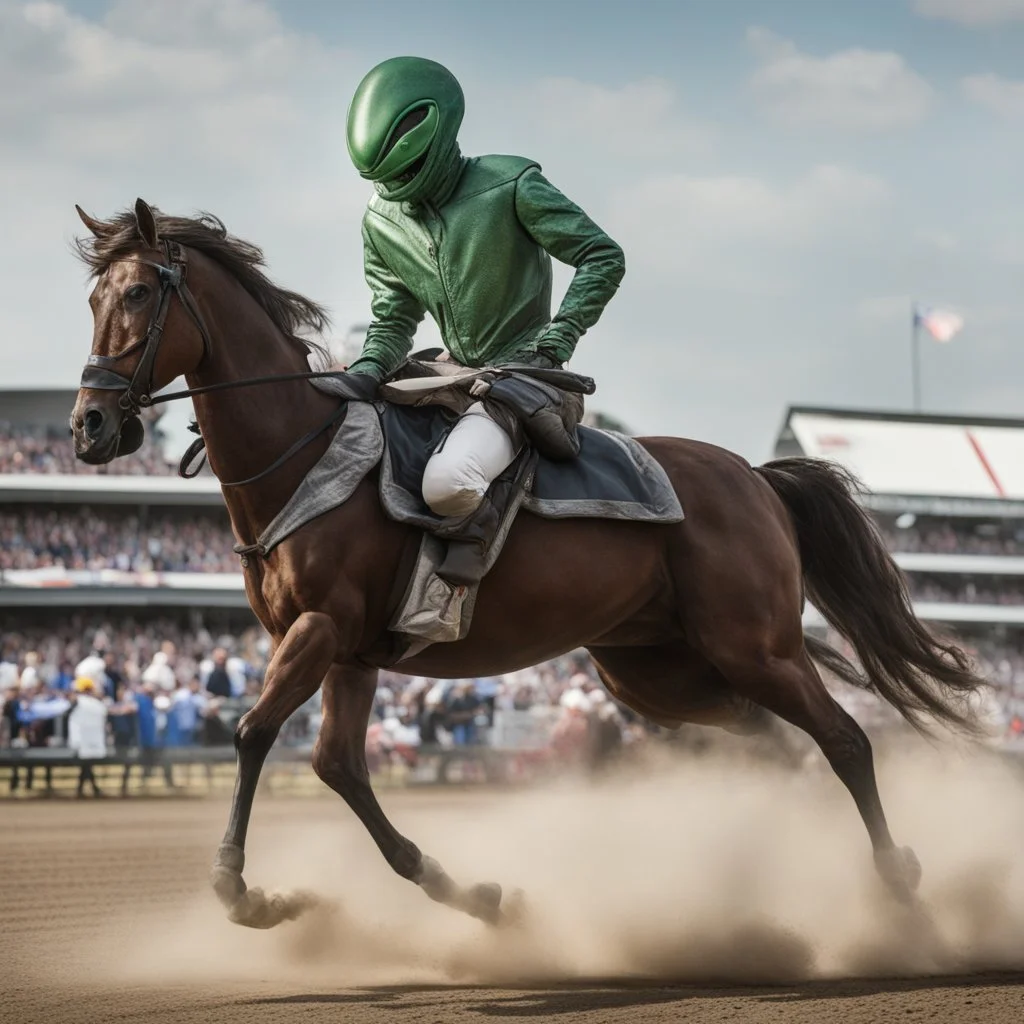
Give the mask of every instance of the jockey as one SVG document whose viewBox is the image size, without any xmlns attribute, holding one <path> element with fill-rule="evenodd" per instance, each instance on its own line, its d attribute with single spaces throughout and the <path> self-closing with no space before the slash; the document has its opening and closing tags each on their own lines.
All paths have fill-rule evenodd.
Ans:
<svg viewBox="0 0 1024 1024">
<path fill-rule="evenodd" d="M 414 332 L 428 311 L 437 324 L 450 358 L 464 366 L 478 368 L 515 364 L 555 370 L 570 359 L 581 335 L 597 321 L 625 273 L 623 251 L 590 218 L 545 179 L 537 162 L 514 156 L 463 157 L 456 139 L 464 114 L 464 94 L 455 77 L 440 64 L 418 57 L 397 57 L 378 65 L 360 82 L 347 115 L 347 147 L 355 168 L 376 187 L 362 221 L 365 273 L 372 295 L 372 318 L 360 356 L 348 370 L 383 380 L 404 361 L 412 349 Z M 481 527 L 481 506 L 492 482 L 515 460 L 519 439 L 478 401 L 468 408 L 427 463 L 422 496 L 432 511 L 448 521 L 449 555 L 440 575 L 456 583 L 479 578 L 479 568 L 457 562 L 497 526 L 493 520 Z M 552 257 L 577 268 L 556 315 L 551 317 Z"/>
</svg>

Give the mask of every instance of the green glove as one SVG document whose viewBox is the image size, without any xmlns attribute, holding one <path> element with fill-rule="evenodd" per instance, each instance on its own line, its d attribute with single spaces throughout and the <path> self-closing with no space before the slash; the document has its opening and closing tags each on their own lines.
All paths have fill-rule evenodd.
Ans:
<svg viewBox="0 0 1024 1024">
<path fill-rule="evenodd" d="M 538 350 L 521 353 L 517 353 L 510 361 L 510 363 L 524 365 L 540 369 L 562 369 L 562 363 L 554 354 L 539 348 Z"/>
</svg>

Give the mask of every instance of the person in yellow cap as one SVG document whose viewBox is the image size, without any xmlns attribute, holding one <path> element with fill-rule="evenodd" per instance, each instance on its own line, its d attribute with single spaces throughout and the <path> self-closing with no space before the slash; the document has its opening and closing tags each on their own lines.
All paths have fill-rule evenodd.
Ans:
<svg viewBox="0 0 1024 1024">
<path fill-rule="evenodd" d="M 73 682 L 74 704 L 68 719 L 68 745 L 82 761 L 98 760 L 107 757 L 106 731 L 107 715 L 106 705 L 96 694 L 96 683 L 90 678 L 80 675 Z M 78 796 L 83 797 L 86 782 L 90 783 L 94 796 L 102 796 L 94 775 L 92 764 L 83 762 L 78 782 Z"/>
</svg>

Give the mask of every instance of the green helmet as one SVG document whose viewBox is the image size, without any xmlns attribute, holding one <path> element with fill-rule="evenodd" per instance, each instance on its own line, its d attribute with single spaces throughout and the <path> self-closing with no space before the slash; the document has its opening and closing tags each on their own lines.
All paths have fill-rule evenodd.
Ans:
<svg viewBox="0 0 1024 1024">
<path fill-rule="evenodd" d="M 438 63 L 418 57 L 396 57 L 379 64 L 366 75 L 358 87 L 348 111 L 347 142 L 350 157 L 362 177 L 373 182 L 379 194 L 387 200 L 415 202 L 424 199 L 437 199 L 439 193 L 452 184 L 455 173 L 462 163 L 456 138 L 464 113 L 464 95 L 452 73 Z"/>
</svg>

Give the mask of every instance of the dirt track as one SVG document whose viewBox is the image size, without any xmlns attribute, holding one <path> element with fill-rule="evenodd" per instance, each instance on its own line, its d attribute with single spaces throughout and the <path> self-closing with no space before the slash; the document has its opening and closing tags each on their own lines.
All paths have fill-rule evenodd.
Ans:
<svg viewBox="0 0 1024 1024">
<path fill-rule="evenodd" d="M 1024 973 L 914 979 L 806 980 L 814 946 L 773 925 L 746 924 L 731 931 L 686 938 L 684 960 L 666 958 L 671 935 L 656 918 L 659 905 L 677 899 L 660 884 L 661 900 L 650 901 L 642 878 L 631 875 L 622 895 L 600 871 L 581 888 L 580 915 L 588 923 L 575 931 L 554 917 L 540 933 L 498 938 L 428 901 L 388 872 L 347 810 L 336 799 L 265 798 L 256 805 L 247 875 L 251 884 L 312 886 L 337 902 L 310 917 L 265 934 L 229 926 L 205 888 L 205 875 L 226 814 L 223 799 L 0 802 L 0 958 L 4 980 L 0 1022 L 219 1021 L 439 1022 L 496 1018 L 578 1021 L 813 1021 L 876 1022 L 900 1020 L 1014 1022 L 1024 1019 Z M 381 800 L 399 825 L 463 873 L 514 841 L 520 849 L 495 871 L 501 881 L 540 851 L 557 828 L 583 835 L 585 824 L 566 822 L 580 802 L 567 793 L 554 797 L 545 812 L 526 821 L 521 797 L 393 791 Z M 641 936 L 649 922 L 655 945 L 641 954 L 624 944 L 612 958 L 591 932 L 596 920 L 619 921 Z M 558 888 L 570 891 L 586 871 L 577 850 L 564 859 L 550 855 Z M 500 834 L 501 804 L 511 805 L 510 832 Z M 594 980 L 587 967 L 622 963 Z M 1000 964 L 1024 965 L 1024 947 Z M 868 973 L 885 973 L 880 960 Z M 663 861 L 646 867 L 657 875 Z"/>
</svg>

